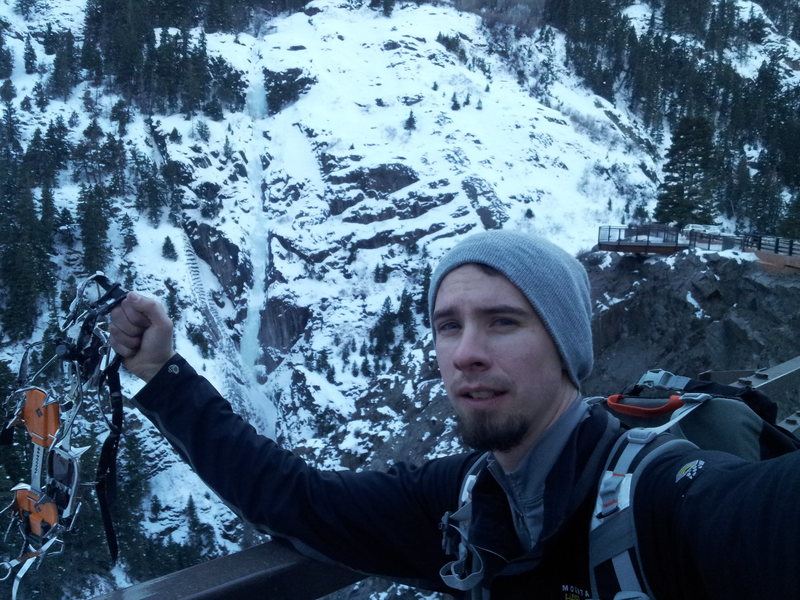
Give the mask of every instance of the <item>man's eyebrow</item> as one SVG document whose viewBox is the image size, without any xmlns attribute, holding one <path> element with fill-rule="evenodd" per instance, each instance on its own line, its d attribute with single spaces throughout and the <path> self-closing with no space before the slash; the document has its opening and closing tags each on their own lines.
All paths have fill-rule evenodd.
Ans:
<svg viewBox="0 0 800 600">
<path fill-rule="evenodd" d="M 488 315 L 505 314 L 521 316 L 528 316 L 534 313 L 530 308 L 506 304 L 492 305 L 479 310 L 480 313 Z M 443 318 L 450 318 L 456 315 L 457 311 L 456 307 L 449 307 L 439 310 L 434 310 L 432 317 L 434 321 Z"/>
<path fill-rule="evenodd" d="M 490 306 L 480 311 L 480 312 L 491 315 L 496 314 L 509 314 L 521 316 L 526 316 L 532 314 L 532 310 L 528 308 L 515 305 L 502 304 L 500 305 Z"/>
<path fill-rule="evenodd" d="M 455 315 L 457 309 L 453 308 L 447 308 L 445 309 L 434 310 L 432 317 L 433 321 L 443 318 L 450 318 Z"/>
</svg>

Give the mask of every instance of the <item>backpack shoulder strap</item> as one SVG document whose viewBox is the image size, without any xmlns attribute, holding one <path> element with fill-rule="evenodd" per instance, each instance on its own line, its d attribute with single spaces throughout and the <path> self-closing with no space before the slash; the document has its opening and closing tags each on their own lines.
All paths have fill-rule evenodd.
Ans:
<svg viewBox="0 0 800 600">
<path fill-rule="evenodd" d="M 440 570 L 440 575 L 445 584 L 452 588 L 462 591 L 479 589 L 479 585 L 483 578 L 484 572 L 483 562 L 480 556 L 469 543 L 468 538 L 472 512 L 471 493 L 479 475 L 486 465 L 491 454 L 487 452 L 477 458 L 471 466 L 462 480 L 459 496 L 459 508 L 453 512 L 445 512 L 439 527 L 443 530 L 443 548 L 446 554 L 457 555 L 456 559 L 445 564 Z"/>
<path fill-rule="evenodd" d="M 638 479 L 649 463 L 665 451 L 680 447 L 697 447 L 687 440 L 663 434 L 711 396 L 697 395 L 693 402 L 688 403 L 676 411 L 670 421 L 659 427 L 630 429 L 620 436 L 610 454 L 600 480 L 589 535 L 589 564 L 593 599 L 644 600 L 652 599 L 653 595 L 645 579 L 638 548 L 632 504 Z"/>
</svg>

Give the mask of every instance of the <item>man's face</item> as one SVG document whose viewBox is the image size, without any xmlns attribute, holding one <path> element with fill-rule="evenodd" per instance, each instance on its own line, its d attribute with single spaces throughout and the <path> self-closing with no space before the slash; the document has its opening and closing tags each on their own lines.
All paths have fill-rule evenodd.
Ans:
<svg viewBox="0 0 800 600">
<path fill-rule="evenodd" d="M 464 442 L 474 448 L 502 453 L 521 448 L 529 449 L 574 399 L 576 390 L 563 370 L 560 356 L 550 335 L 526 298 L 510 281 L 500 274 L 490 274 L 477 265 L 469 264 L 453 269 L 441 282 L 435 301 L 432 325 L 435 331 L 437 359 L 449 398 L 458 416 Z"/>
</svg>

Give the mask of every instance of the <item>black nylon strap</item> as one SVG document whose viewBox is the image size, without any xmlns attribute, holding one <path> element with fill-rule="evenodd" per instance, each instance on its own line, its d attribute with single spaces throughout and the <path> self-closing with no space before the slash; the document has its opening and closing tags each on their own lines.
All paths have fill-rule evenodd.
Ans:
<svg viewBox="0 0 800 600">
<path fill-rule="evenodd" d="M 109 390 L 109 400 L 111 407 L 111 419 L 109 423 L 109 433 L 102 446 L 98 463 L 96 479 L 96 492 L 112 563 L 116 563 L 118 556 L 118 542 L 111 512 L 111 508 L 116 498 L 116 470 L 117 456 L 123 428 L 123 409 L 121 387 L 118 370 L 120 360 L 115 360 L 105 373 L 105 377 Z"/>
</svg>

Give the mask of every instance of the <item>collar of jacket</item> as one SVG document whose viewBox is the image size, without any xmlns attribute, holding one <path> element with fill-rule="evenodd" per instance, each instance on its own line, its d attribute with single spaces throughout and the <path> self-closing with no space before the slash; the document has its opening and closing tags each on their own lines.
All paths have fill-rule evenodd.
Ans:
<svg viewBox="0 0 800 600">
<path fill-rule="evenodd" d="M 472 491 L 472 518 L 469 537 L 472 544 L 481 550 L 495 574 L 508 574 L 534 568 L 547 548 L 549 541 L 559 534 L 568 520 L 577 516 L 587 518 L 587 536 L 589 515 L 576 515 L 578 509 L 594 491 L 608 453 L 619 434 L 619 423 L 600 407 L 593 406 L 573 430 L 545 479 L 543 527 L 539 542 L 526 551 L 519 541 L 508 496 L 487 468 L 480 474 Z M 532 463 L 527 468 L 536 468 Z"/>
</svg>

